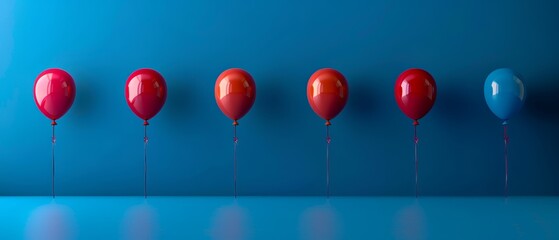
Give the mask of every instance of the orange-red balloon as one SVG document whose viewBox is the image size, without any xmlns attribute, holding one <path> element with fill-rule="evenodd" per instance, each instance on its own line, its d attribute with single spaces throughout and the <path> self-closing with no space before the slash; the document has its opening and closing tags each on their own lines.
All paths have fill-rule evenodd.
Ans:
<svg viewBox="0 0 559 240">
<path fill-rule="evenodd" d="M 256 88 L 255 83 L 251 75 L 245 70 L 237 68 L 233 68 L 225 71 L 219 75 L 215 84 L 215 99 L 221 111 L 228 117 L 233 120 L 236 126 L 238 120 L 248 113 L 254 103 L 256 95 Z"/>
<path fill-rule="evenodd" d="M 310 77 L 307 86 L 307 97 L 310 105 L 315 113 L 327 121 L 326 124 L 330 125 L 330 120 L 337 116 L 343 109 L 348 99 L 348 83 L 344 76 L 339 72 L 330 68 L 325 68 L 317 71 Z"/>
</svg>

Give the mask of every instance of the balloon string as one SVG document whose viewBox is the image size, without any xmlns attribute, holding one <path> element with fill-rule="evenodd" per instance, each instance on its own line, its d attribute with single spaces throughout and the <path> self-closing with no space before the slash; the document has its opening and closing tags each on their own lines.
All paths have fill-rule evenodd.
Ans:
<svg viewBox="0 0 559 240">
<path fill-rule="evenodd" d="M 52 136 L 51 140 L 52 144 L 52 162 L 51 160 L 52 166 L 51 165 L 52 170 L 51 177 L 52 177 L 51 181 L 52 189 L 51 188 L 52 193 L 52 197 L 54 200 L 55 196 L 55 144 L 56 140 L 55 133 L 55 125 L 56 125 L 53 121 L 52 128 Z"/>
<path fill-rule="evenodd" d="M 418 145 L 419 139 L 417 136 L 417 125 L 414 125 L 414 149 L 415 167 L 415 193 L 416 199 L 418 196 Z"/>
<path fill-rule="evenodd" d="M 146 200 L 147 196 L 147 146 L 148 142 L 147 131 L 147 124 L 144 124 L 144 197 Z"/>
<path fill-rule="evenodd" d="M 234 197 L 237 198 L 237 156 L 236 158 L 237 152 L 237 143 L 238 145 L 237 131 L 236 129 L 237 125 L 234 125 L 234 136 L 233 141 L 234 145 L 233 150 L 234 170 Z"/>
<path fill-rule="evenodd" d="M 329 131 L 329 126 L 331 125 L 326 125 L 326 189 L 326 193 L 328 199 L 330 196 L 330 167 L 329 150 L 331 139 Z"/>
<path fill-rule="evenodd" d="M 507 124 L 503 126 L 504 130 L 504 151 L 505 169 L 505 197 L 508 197 L 508 151 L 509 137 L 507 132 L 508 128 Z"/>
</svg>

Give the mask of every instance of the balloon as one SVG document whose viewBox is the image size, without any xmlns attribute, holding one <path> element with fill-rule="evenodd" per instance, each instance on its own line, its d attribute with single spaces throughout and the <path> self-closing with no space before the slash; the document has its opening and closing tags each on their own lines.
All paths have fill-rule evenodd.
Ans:
<svg viewBox="0 0 559 240">
<path fill-rule="evenodd" d="M 165 80 L 160 73 L 152 69 L 140 69 L 133 72 L 127 79 L 125 87 L 125 98 L 130 109 L 139 117 L 144 120 L 144 125 L 148 125 L 147 121 L 156 115 L 162 109 L 167 97 L 167 88 Z"/>
<path fill-rule="evenodd" d="M 425 116 L 433 106 L 436 99 L 437 89 L 435 81 L 431 75 L 427 71 L 420 69 L 409 69 L 400 74 L 400 75 L 397 79 L 395 86 L 395 97 L 398 105 L 402 112 L 414 121 L 414 126 L 419 124 L 418 120 Z"/>
<path fill-rule="evenodd" d="M 326 120 L 326 125 L 330 125 L 330 120 L 337 116 L 343 109 L 348 99 L 348 84 L 346 79 L 341 73 L 334 69 L 328 68 L 317 70 L 310 78 L 307 85 L 307 97 L 310 105 L 314 112 L 322 118 Z"/>
<path fill-rule="evenodd" d="M 75 98 L 76 88 L 73 78 L 68 73 L 61 69 L 51 68 L 53 69 L 48 69 L 39 74 L 34 83 L 34 100 L 40 111 L 51 120 L 53 125 L 56 125 L 56 120 L 63 116 L 71 107 Z"/>
<path fill-rule="evenodd" d="M 237 121 L 245 115 L 251 108 L 254 103 L 256 95 L 256 88 L 255 83 L 251 75 L 245 70 L 237 68 L 233 68 L 225 71 L 219 75 L 215 84 L 215 99 L 221 111 L 228 117 L 234 121 L 233 125 L 238 125 Z"/>
<path fill-rule="evenodd" d="M 490 73 L 485 82 L 484 87 L 484 93 L 486 102 L 491 111 L 499 118 L 504 121 L 503 124 L 506 124 L 508 119 L 520 110 L 525 100 L 525 88 L 523 83 L 517 74 L 513 70 L 505 68 L 500 68 Z"/>
</svg>

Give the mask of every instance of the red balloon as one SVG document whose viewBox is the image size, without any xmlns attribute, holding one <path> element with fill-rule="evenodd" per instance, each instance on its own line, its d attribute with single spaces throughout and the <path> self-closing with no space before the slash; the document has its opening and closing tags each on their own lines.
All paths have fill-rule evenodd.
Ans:
<svg viewBox="0 0 559 240">
<path fill-rule="evenodd" d="M 419 124 L 418 120 L 427 114 L 434 104 L 437 91 L 436 84 L 432 76 L 424 70 L 420 69 L 410 69 L 403 72 L 398 78 L 395 85 L 395 97 L 398 105 L 402 112 L 410 118 L 414 120 L 414 126 Z"/>
<path fill-rule="evenodd" d="M 53 69 L 48 69 L 39 74 L 34 83 L 34 100 L 40 111 L 46 116 L 53 121 L 52 124 L 55 125 L 55 121 L 64 115 L 71 107 L 75 98 L 76 88 L 74 81 L 70 74 L 61 69 L 51 68 Z"/>
<path fill-rule="evenodd" d="M 228 117 L 234 121 L 233 125 L 238 125 L 237 121 L 245 115 L 251 108 L 254 103 L 256 95 L 256 88 L 255 83 L 251 75 L 243 69 L 233 68 L 225 71 L 219 75 L 215 84 L 215 98 L 218 105 L 222 112 Z"/>
<path fill-rule="evenodd" d="M 332 119 L 340 113 L 346 104 L 348 97 L 348 83 L 344 76 L 339 72 L 330 68 L 326 68 L 316 71 L 310 78 L 307 85 L 307 97 L 310 105 L 315 113 L 327 121 L 325 125 L 330 125 L 330 120 Z"/>
<path fill-rule="evenodd" d="M 167 98 L 167 88 L 165 80 L 160 73 L 152 69 L 140 69 L 135 71 L 128 77 L 125 88 L 125 98 L 130 109 L 139 117 L 144 120 L 144 125 L 148 124 L 148 120 L 155 116 L 162 108 Z"/>
</svg>

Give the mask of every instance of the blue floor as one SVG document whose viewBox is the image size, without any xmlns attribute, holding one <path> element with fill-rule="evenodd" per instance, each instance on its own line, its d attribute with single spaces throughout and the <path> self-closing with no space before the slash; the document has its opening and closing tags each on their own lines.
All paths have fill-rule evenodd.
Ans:
<svg viewBox="0 0 559 240">
<path fill-rule="evenodd" d="M 243 197 L 236 200 L 231 197 L 151 197 L 146 201 L 140 197 L 57 197 L 55 201 L 47 197 L 0 197 L 0 239 L 62 240 L 69 239 L 129 239 L 133 240 L 148 239 L 266 239 L 414 239 L 559 239 L 559 197 L 511 197 L 507 199 L 500 197 L 422 197 L 418 199 L 406 197 L 334 197 L 328 200 L 322 197 Z"/>
</svg>

